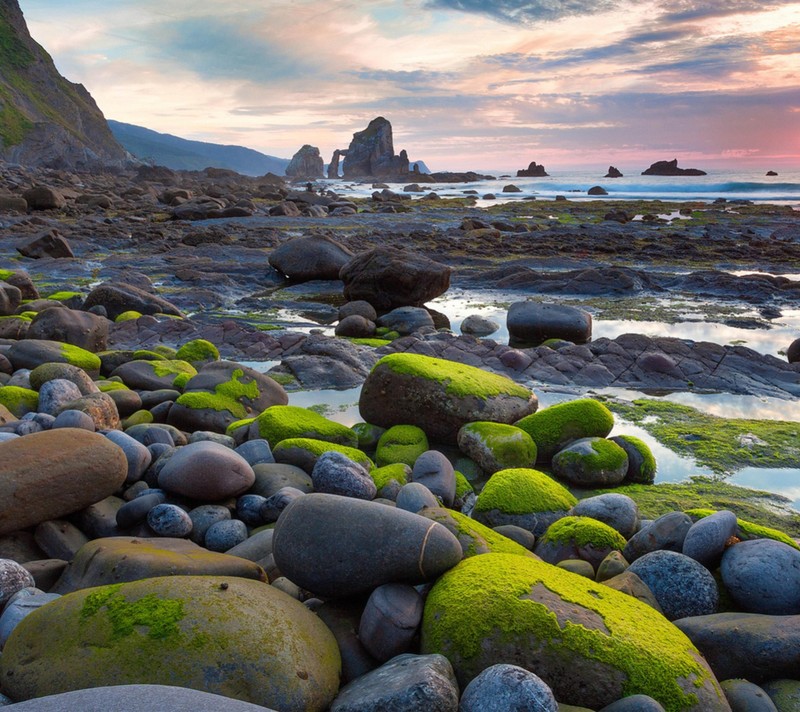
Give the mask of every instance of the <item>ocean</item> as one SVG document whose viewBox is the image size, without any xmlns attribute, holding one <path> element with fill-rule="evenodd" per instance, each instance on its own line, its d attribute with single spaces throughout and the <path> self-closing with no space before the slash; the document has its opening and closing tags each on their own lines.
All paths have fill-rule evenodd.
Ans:
<svg viewBox="0 0 800 712">
<path fill-rule="evenodd" d="M 432 191 L 443 197 L 463 197 L 465 191 L 477 191 L 479 206 L 533 198 L 552 201 L 560 194 L 570 200 L 622 199 L 628 200 L 700 201 L 709 202 L 722 198 L 730 201 L 738 200 L 787 205 L 800 209 L 800 170 L 780 171 L 778 176 L 768 177 L 764 171 L 719 171 L 709 171 L 707 176 L 662 177 L 627 174 L 620 178 L 603 178 L 603 171 L 552 171 L 549 178 L 518 178 L 513 175 L 495 173 L 498 179 L 464 183 L 419 184 L 424 192 L 413 196 L 418 197 Z M 327 183 L 339 194 L 356 197 L 368 197 L 373 191 L 372 185 L 345 181 L 319 181 Z M 589 196 L 586 191 L 595 186 L 600 186 L 608 192 L 608 196 Z M 512 184 L 520 189 L 520 193 L 502 193 L 503 187 Z M 400 193 L 404 185 L 390 184 L 393 190 Z M 490 193 L 496 196 L 494 200 L 483 200 L 483 196 Z"/>
</svg>

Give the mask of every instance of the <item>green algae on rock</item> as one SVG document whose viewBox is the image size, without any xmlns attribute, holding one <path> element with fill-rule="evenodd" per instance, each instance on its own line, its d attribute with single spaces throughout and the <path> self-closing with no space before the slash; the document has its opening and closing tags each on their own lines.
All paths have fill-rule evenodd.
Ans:
<svg viewBox="0 0 800 712">
<path fill-rule="evenodd" d="M 553 473 L 573 485 L 581 487 L 614 485 L 622 482 L 628 470 L 629 461 L 625 450 L 616 443 L 601 437 L 586 437 L 573 442 L 555 454 L 552 460 Z"/>
<path fill-rule="evenodd" d="M 392 494 L 391 500 L 395 498 L 400 488 L 408 483 L 409 478 L 411 475 L 411 468 L 407 465 L 403 463 L 397 463 L 375 468 L 369 472 L 378 490 L 378 497 L 385 497 Z"/>
<path fill-rule="evenodd" d="M 255 419 L 260 437 L 265 439 L 271 444 L 276 444 L 284 440 L 295 438 L 308 438 L 325 441 L 354 448 L 358 446 L 358 438 L 351 428 L 326 418 L 307 408 L 288 405 L 275 405 L 266 409 Z"/>
<path fill-rule="evenodd" d="M 384 357 L 376 364 L 363 385 L 359 402 L 359 408 L 362 418 L 370 423 L 384 427 L 406 424 L 415 425 L 423 430 L 429 439 L 456 444 L 458 431 L 464 424 L 478 420 L 510 423 L 534 412 L 537 406 L 537 399 L 532 392 L 508 378 L 460 363 L 417 354 L 395 353 Z"/>
<path fill-rule="evenodd" d="M 376 463 L 379 467 L 397 463 L 403 463 L 412 467 L 419 456 L 429 449 L 428 438 L 422 429 L 413 425 L 394 425 L 383 432 L 378 441 L 375 455 Z"/>
<path fill-rule="evenodd" d="M 657 462 L 649 446 L 641 439 L 631 435 L 623 434 L 608 438 L 624 449 L 628 456 L 628 469 L 623 482 L 646 484 L 650 484 L 654 482 L 657 470 Z"/>
<path fill-rule="evenodd" d="M 339 452 L 370 471 L 374 468 L 374 463 L 367 455 L 358 449 L 329 442 L 310 438 L 290 438 L 279 442 L 272 447 L 273 454 L 277 462 L 296 465 L 310 474 L 318 457 L 325 452 L 332 451 Z"/>
<path fill-rule="evenodd" d="M 18 386 L 0 386 L 0 405 L 4 406 L 16 416 L 20 417 L 28 413 L 36 413 L 38 410 L 38 403 L 39 397 L 37 391 Z"/>
<path fill-rule="evenodd" d="M 539 462 L 549 462 L 553 455 L 571 442 L 582 438 L 593 437 L 605 438 L 610 432 L 614 424 L 613 414 L 605 405 L 595 400 L 586 398 L 553 405 L 520 419 L 514 424 L 529 434 L 537 445 Z"/>
<path fill-rule="evenodd" d="M 527 432 L 515 426 L 492 422 L 479 421 L 465 424 L 458 432 L 458 445 L 460 450 L 475 461 L 486 473 L 491 475 L 499 470 L 518 467 L 531 467 L 536 463 L 537 455 L 536 444 Z"/>
<path fill-rule="evenodd" d="M 220 354 L 218 349 L 214 344 L 207 340 L 203 339 L 195 339 L 182 345 L 177 351 L 175 357 L 194 364 L 220 360 Z"/>
<path fill-rule="evenodd" d="M 468 558 L 439 578 L 428 595 L 421 632 L 421 653 L 441 653 L 450 660 L 462 687 L 487 667 L 500 662 L 514 664 L 535 672 L 550 686 L 559 702 L 598 709 L 626 695 L 647 694 L 660 702 L 668 712 L 727 712 L 729 708 L 713 674 L 688 638 L 653 609 L 615 590 L 531 558 L 507 554 L 493 553 Z"/>
<path fill-rule="evenodd" d="M 15 630 L 4 648 L 0 666 L 3 688 L 18 701 L 82 688 L 116 684 L 165 684 L 198 689 L 288 712 L 325 711 L 338 690 L 341 662 L 337 643 L 328 628 L 299 602 L 267 584 L 235 577 L 169 576 L 76 591 L 32 612 Z"/>
<path fill-rule="evenodd" d="M 547 563 L 556 564 L 567 559 L 578 559 L 588 562 L 596 569 L 612 551 L 622 552 L 627 542 L 622 535 L 607 524 L 589 517 L 581 516 L 566 516 L 552 523 L 536 544 L 534 552 Z"/>
</svg>

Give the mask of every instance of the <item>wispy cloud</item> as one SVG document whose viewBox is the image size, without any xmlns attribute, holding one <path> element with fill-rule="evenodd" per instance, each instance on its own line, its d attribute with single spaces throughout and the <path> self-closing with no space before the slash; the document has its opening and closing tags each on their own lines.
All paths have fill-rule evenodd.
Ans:
<svg viewBox="0 0 800 712">
<path fill-rule="evenodd" d="M 621 4 L 619 0 L 598 0 L 588 3 L 583 0 L 492 0 L 488 2 L 484 0 L 428 0 L 427 7 L 453 10 L 490 16 L 498 21 L 510 23 L 532 23 L 542 21 L 552 21 L 568 17 L 594 14 L 614 9 Z"/>
</svg>

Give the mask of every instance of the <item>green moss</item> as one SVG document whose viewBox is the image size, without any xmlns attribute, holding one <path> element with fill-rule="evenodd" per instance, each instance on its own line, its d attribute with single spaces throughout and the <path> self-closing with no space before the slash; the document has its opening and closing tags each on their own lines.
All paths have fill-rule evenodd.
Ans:
<svg viewBox="0 0 800 712">
<path fill-rule="evenodd" d="M 453 471 L 455 475 L 456 485 L 455 497 L 457 500 L 462 498 L 470 493 L 474 493 L 474 488 L 464 474 L 457 470 Z"/>
<path fill-rule="evenodd" d="M 142 313 L 134 310 L 130 310 L 122 313 L 118 315 L 115 320 L 115 323 L 119 323 L 132 320 L 135 320 L 143 316 Z"/>
<path fill-rule="evenodd" d="M 23 313 L 18 315 L 0 316 L 0 322 L 4 322 L 17 321 L 21 322 L 30 323 L 33 317 L 27 313 Z"/>
<path fill-rule="evenodd" d="M 11 94 L 3 88 L 0 88 L 0 137 L 5 148 L 17 145 L 23 142 L 28 133 L 34 128 L 34 124 L 13 104 Z"/>
<path fill-rule="evenodd" d="M 524 514 L 540 512 L 569 510 L 578 500 L 565 488 L 547 475 L 537 470 L 524 468 L 513 468 L 499 471 L 491 476 L 478 496 L 475 507 L 476 512 L 496 510 L 509 514 Z"/>
<path fill-rule="evenodd" d="M 249 427 L 250 424 L 255 421 L 256 417 L 249 417 L 232 422 L 226 429 L 226 434 L 231 435 L 235 431 L 242 427 Z"/>
<path fill-rule="evenodd" d="M 165 360 L 165 356 L 158 352 L 144 349 L 139 349 L 134 351 L 132 357 L 133 360 L 158 361 Z"/>
<path fill-rule="evenodd" d="M 412 425 L 396 425 L 391 427 L 382 434 L 377 444 L 376 457 L 376 464 L 380 467 L 394 463 L 404 463 L 412 467 L 420 455 L 429 449 L 428 439 L 424 431 L 419 427 Z"/>
<path fill-rule="evenodd" d="M 379 338 L 359 338 L 351 337 L 347 339 L 355 344 L 366 346 L 374 348 L 378 348 L 386 345 L 391 343 L 391 340 Z"/>
<path fill-rule="evenodd" d="M 312 438 L 355 448 L 358 444 L 358 439 L 355 433 L 346 426 L 326 418 L 308 409 L 296 406 L 282 405 L 277 405 L 268 408 L 256 418 L 260 436 L 272 444 L 293 438 Z"/>
<path fill-rule="evenodd" d="M 791 537 L 785 533 L 776 529 L 750 522 L 737 518 L 737 524 L 741 540 L 760 539 L 770 539 L 782 542 L 797 549 L 800 549 L 800 544 Z M 701 519 L 715 513 L 715 510 L 702 508 L 697 508 L 686 510 L 686 513 L 695 520 Z"/>
<path fill-rule="evenodd" d="M 160 359 L 162 360 L 155 360 L 150 362 L 155 375 L 160 378 L 176 375 L 175 376 L 185 375 L 190 378 L 197 374 L 197 370 L 189 362 L 179 360 Z"/>
<path fill-rule="evenodd" d="M 466 435 L 471 434 L 479 438 L 480 440 L 490 452 L 493 458 L 503 468 L 528 467 L 534 464 L 537 458 L 537 448 L 536 444 L 529 434 L 520 428 L 510 425 L 485 421 L 479 421 L 466 424 L 462 428 L 460 434 Z"/>
<path fill-rule="evenodd" d="M 566 449 L 559 452 L 555 455 L 552 461 L 554 471 L 559 475 L 566 469 L 573 470 L 586 474 L 593 473 L 607 473 L 627 469 L 628 459 L 627 455 L 623 448 L 612 441 L 601 438 L 587 438 L 581 441 L 581 445 L 588 444 L 591 452 L 585 452 L 574 449 Z"/>
<path fill-rule="evenodd" d="M 96 381 L 95 384 L 101 392 L 107 393 L 112 391 L 125 390 L 130 390 L 128 386 L 121 382 L 112 380 L 104 380 L 102 381 Z"/>
<path fill-rule="evenodd" d="M 591 399 L 580 399 L 554 405 L 525 417 L 514 424 L 529 434 L 537 445 L 539 461 L 548 461 L 553 455 L 571 442 L 586 437 L 606 437 L 614 426 L 614 416 L 608 408 L 598 401 Z"/>
<path fill-rule="evenodd" d="M 253 379 L 246 383 L 240 381 L 244 376 L 244 370 L 237 369 L 232 372 L 230 380 L 216 385 L 214 393 L 202 392 L 191 392 L 183 393 L 175 402 L 187 408 L 202 409 L 207 409 L 219 411 L 229 411 L 235 418 L 244 419 L 248 414 L 248 409 L 242 401 L 244 399 L 256 400 L 260 394 L 257 382 Z"/>
<path fill-rule="evenodd" d="M 394 480 L 402 487 L 408 482 L 408 466 L 402 463 L 396 463 L 378 467 L 369 472 L 378 490 L 379 491 Z"/>
<path fill-rule="evenodd" d="M 374 462 L 363 452 L 355 448 L 310 438 L 291 438 L 278 442 L 272 449 L 278 460 L 277 456 L 282 451 L 294 448 L 305 450 L 313 455 L 318 456 L 329 451 L 335 451 L 343 454 L 350 459 L 360 464 L 370 472 L 374 467 Z"/>
<path fill-rule="evenodd" d="M 469 557 L 489 553 L 504 553 L 530 557 L 532 553 L 516 542 L 460 512 L 439 507 L 424 509 L 420 514 L 443 525 L 458 539 L 465 557 Z"/>
<path fill-rule="evenodd" d="M 608 548 L 622 551 L 627 543 L 625 538 L 618 532 L 608 525 L 590 517 L 574 516 L 567 516 L 558 520 L 549 526 L 542 538 L 541 542 L 573 543 L 579 546 L 593 545 L 599 548 Z"/>
<path fill-rule="evenodd" d="M 16 416 L 20 417 L 30 412 L 38 412 L 38 393 L 34 390 L 16 386 L 0 386 L 0 405 L 4 406 Z"/>
<path fill-rule="evenodd" d="M 728 419 L 703 413 L 691 407 L 670 402 L 651 399 L 641 399 L 631 402 L 612 401 L 609 406 L 623 418 L 644 428 L 660 442 L 675 452 L 693 457 L 697 462 L 718 473 L 730 473 L 747 466 L 771 468 L 796 467 L 800 452 L 800 423 L 770 420 Z M 741 436 L 751 434 L 758 439 L 746 447 L 742 445 Z"/>
<path fill-rule="evenodd" d="M 149 424 L 154 422 L 154 415 L 148 410 L 141 409 L 133 413 L 124 420 L 122 424 L 124 430 L 132 426 L 142 424 Z"/>
<path fill-rule="evenodd" d="M 637 437 L 629 435 L 619 435 L 618 438 L 636 450 L 642 459 L 638 472 L 631 474 L 629 468 L 629 475 L 626 480 L 633 483 L 649 484 L 654 482 L 657 470 L 657 462 L 650 448 L 644 441 Z"/>
<path fill-rule="evenodd" d="M 435 381 L 443 385 L 447 394 L 460 397 L 473 396 L 481 400 L 505 394 L 522 398 L 528 400 L 532 393 L 526 388 L 503 376 L 491 373 L 475 367 L 451 361 L 416 354 L 398 353 L 383 357 L 374 368 L 387 368 L 396 373 Z"/>
<path fill-rule="evenodd" d="M 176 358 L 192 363 L 199 362 L 216 361 L 220 359 L 220 353 L 216 346 L 212 343 L 203 339 L 195 339 L 184 344 L 176 353 Z"/>
<path fill-rule="evenodd" d="M 99 371 L 101 364 L 100 358 L 95 354 L 89 351 L 70 344 L 61 344 L 61 355 L 65 362 L 79 367 L 88 372 Z"/>
<path fill-rule="evenodd" d="M 61 290 L 51 294 L 45 298 L 49 300 L 60 301 L 68 301 L 75 298 L 79 298 L 83 296 L 81 292 Z"/>
<path fill-rule="evenodd" d="M 374 451 L 381 436 L 386 430 L 382 427 L 363 422 L 352 425 L 351 429 L 357 435 L 359 449 L 366 451 Z"/>
<path fill-rule="evenodd" d="M 297 382 L 296 378 L 292 374 L 286 373 L 272 372 L 266 375 L 277 383 L 283 386 L 289 386 Z"/>
<path fill-rule="evenodd" d="M 531 558 L 498 553 L 468 558 L 440 577 L 428 595 L 422 627 L 422 653 L 442 653 L 453 662 L 460 680 L 472 678 L 486 663 L 503 662 L 491 659 L 492 642 L 517 648 L 522 656 L 528 636 L 542 644 L 549 654 L 566 660 L 580 657 L 594 659 L 619 670 L 624 676 L 624 695 L 647 694 L 658 700 L 667 710 L 678 711 L 698 703 L 697 694 L 684 692 L 677 681 L 686 680 L 700 686 L 714 684 L 707 670 L 698 662 L 699 654 L 682 632 L 649 607 L 622 593 Z M 570 620 L 562 620 L 543 603 L 531 599 L 531 593 L 536 589 L 548 591 L 586 611 L 587 619 L 595 618 L 603 624 L 598 630 Z"/>
<path fill-rule="evenodd" d="M 81 619 L 91 618 L 104 609 L 112 627 L 112 641 L 129 636 L 141 628 L 148 628 L 147 637 L 154 639 L 164 639 L 180 635 L 178 624 L 185 616 L 183 603 L 179 600 L 158 598 L 153 593 L 131 603 L 120 593 L 121 584 L 99 587 L 88 595 L 84 602 L 81 612 Z"/>
</svg>

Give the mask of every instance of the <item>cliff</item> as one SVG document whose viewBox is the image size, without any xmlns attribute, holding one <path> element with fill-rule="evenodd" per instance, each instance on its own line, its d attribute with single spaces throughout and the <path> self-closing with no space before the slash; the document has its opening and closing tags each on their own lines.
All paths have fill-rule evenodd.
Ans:
<svg viewBox="0 0 800 712">
<path fill-rule="evenodd" d="M 71 83 L 60 75 L 48 53 L 32 39 L 17 0 L 0 0 L 0 159 L 25 165 L 70 169 L 86 169 L 98 165 L 123 165 L 129 157 L 113 136 L 102 113 L 89 93 L 82 85 Z"/>
<path fill-rule="evenodd" d="M 371 121 L 365 130 L 355 133 L 348 149 L 339 153 L 345 157 L 342 167 L 344 179 L 406 177 L 409 173 L 409 160 L 405 149 L 395 156 L 391 123 L 383 117 L 377 117 Z"/>
</svg>

